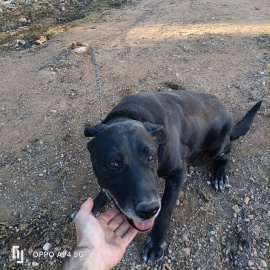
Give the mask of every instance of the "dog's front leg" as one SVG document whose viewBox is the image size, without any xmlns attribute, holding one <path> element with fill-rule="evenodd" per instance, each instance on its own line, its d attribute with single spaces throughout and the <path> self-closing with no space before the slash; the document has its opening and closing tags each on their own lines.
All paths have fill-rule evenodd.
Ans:
<svg viewBox="0 0 270 270">
<path fill-rule="evenodd" d="M 166 245 L 166 240 L 167 232 L 174 207 L 180 193 L 180 191 L 185 180 L 186 174 L 186 166 L 183 166 L 174 176 L 166 179 L 165 190 L 162 199 L 161 206 L 161 210 L 158 216 L 155 221 L 153 228 L 145 243 L 143 253 L 143 260 L 149 264 L 152 264 L 160 260 L 163 256 Z"/>
</svg>

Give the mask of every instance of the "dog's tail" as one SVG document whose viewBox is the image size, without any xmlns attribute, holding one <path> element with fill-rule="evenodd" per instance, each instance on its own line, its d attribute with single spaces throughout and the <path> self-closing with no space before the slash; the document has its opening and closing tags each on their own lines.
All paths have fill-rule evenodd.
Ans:
<svg viewBox="0 0 270 270">
<path fill-rule="evenodd" d="M 252 122 L 258 110 L 260 109 L 262 101 L 260 101 L 251 108 L 247 113 L 234 127 L 231 134 L 230 139 L 232 141 L 237 139 L 241 136 L 245 135 L 249 130 Z"/>
</svg>

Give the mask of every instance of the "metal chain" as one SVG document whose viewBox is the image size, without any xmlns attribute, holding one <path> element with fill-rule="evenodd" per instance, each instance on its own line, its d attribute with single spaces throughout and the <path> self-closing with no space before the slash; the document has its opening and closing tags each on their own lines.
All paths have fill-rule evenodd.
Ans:
<svg viewBox="0 0 270 270">
<path fill-rule="evenodd" d="M 94 48 L 92 46 L 91 49 L 92 60 L 95 66 L 96 82 L 97 82 L 99 98 L 99 106 L 100 118 L 100 122 L 104 121 L 103 120 L 102 103 L 101 87 L 100 83 L 99 70 L 99 66 L 96 60 Z"/>
</svg>

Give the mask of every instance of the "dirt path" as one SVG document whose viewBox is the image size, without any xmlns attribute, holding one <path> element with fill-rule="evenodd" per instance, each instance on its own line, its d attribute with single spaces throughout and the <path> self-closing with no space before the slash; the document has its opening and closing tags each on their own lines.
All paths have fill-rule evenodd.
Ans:
<svg viewBox="0 0 270 270">
<path fill-rule="evenodd" d="M 164 259 L 156 265 L 148 267 L 142 262 L 141 252 L 146 234 L 139 234 L 128 249 L 124 258 L 115 269 L 266 269 L 269 264 L 269 200 L 270 120 L 269 78 L 270 66 L 270 7 L 268 1 L 234 0 L 223 1 L 211 0 L 190 1 L 160 0 L 135 0 L 119 9 L 108 11 L 96 22 L 89 22 L 61 34 L 40 46 L 17 52 L 0 52 L 0 93 L 1 97 L 0 132 L 1 141 L 0 194 L 1 201 L 0 216 L 0 266 L 6 269 L 30 269 L 36 265 L 36 269 L 58 269 L 62 260 L 58 257 L 33 257 L 33 251 L 40 251 L 46 242 L 52 243 L 52 252 L 70 250 L 75 240 L 74 229 L 68 217 L 88 196 L 96 196 L 98 189 L 86 149 L 87 140 L 83 135 L 84 124 L 96 124 L 99 120 L 99 107 L 94 67 L 89 53 L 77 54 L 71 50 L 71 43 L 82 42 L 94 47 L 100 68 L 104 115 L 126 95 L 137 92 L 162 91 L 177 87 L 216 94 L 231 109 L 237 121 L 256 101 L 264 100 L 262 108 L 256 118 L 250 132 L 242 139 L 233 144 L 229 175 L 232 188 L 223 193 L 217 193 L 207 183 L 212 170 L 210 163 L 190 168 L 187 181 L 174 212 L 168 239 L 168 245 Z M 19 245 L 25 252 L 25 263 L 23 268 L 11 259 L 11 245 Z"/>
</svg>

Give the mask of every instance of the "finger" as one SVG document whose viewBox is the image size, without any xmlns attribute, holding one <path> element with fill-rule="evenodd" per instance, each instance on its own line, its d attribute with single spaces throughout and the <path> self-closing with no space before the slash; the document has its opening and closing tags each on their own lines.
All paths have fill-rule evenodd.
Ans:
<svg viewBox="0 0 270 270">
<path fill-rule="evenodd" d="M 127 220 L 124 220 L 120 225 L 120 226 L 113 232 L 117 235 L 122 238 L 127 232 L 129 230 L 130 226 L 130 225 Z"/>
<path fill-rule="evenodd" d="M 106 223 L 107 224 L 121 211 L 117 210 L 119 209 L 113 208 L 111 209 L 97 217 L 98 220 Z"/>
<path fill-rule="evenodd" d="M 81 206 L 80 209 L 75 218 L 75 223 L 79 216 L 80 217 L 82 215 L 86 214 L 90 214 L 93 207 L 93 205 L 94 203 L 92 198 L 88 198 Z"/>
<path fill-rule="evenodd" d="M 130 227 L 126 233 L 122 236 L 122 238 L 124 245 L 128 246 L 130 243 L 134 238 L 138 232 L 137 230 L 130 226 Z"/>
<path fill-rule="evenodd" d="M 114 231 L 121 226 L 121 225 L 125 219 L 124 215 L 121 212 L 119 213 L 108 223 L 108 227 L 113 231 Z"/>
</svg>

